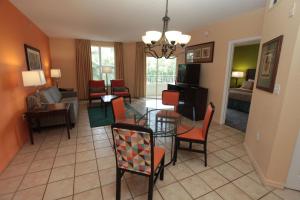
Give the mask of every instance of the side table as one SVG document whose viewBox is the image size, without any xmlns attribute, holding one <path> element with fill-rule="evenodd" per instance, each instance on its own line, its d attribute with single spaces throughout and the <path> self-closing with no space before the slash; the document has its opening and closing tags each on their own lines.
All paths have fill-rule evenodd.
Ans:
<svg viewBox="0 0 300 200">
<path fill-rule="evenodd" d="M 58 103 L 54 104 L 47 104 L 43 106 L 45 107 L 35 109 L 31 111 L 25 113 L 26 118 L 28 123 L 29 131 L 30 136 L 31 144 L 34 144 L 33 131 L 33 123 L 31 122 L 36 121 L 37 123 L 37 127 L 39 131 L 40 129 L 40 121 L 39 121 L 42 117 L 52 115 L 63 115 L 65 120 L 65 125 L 67 129 L 68 137 L 69 140 L 70 138 L 70 126 L 71 128 L 70 121 L 70 103 Z"/>
</svg>

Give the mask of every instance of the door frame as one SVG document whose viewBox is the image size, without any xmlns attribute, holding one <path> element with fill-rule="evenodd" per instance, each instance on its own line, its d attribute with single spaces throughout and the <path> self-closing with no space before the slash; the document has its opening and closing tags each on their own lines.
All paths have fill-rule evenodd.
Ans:
<svg viewBox="0 0 300 200">
<path fill-rule="evenodd" d="M 221 115 L 220 124 L 225 124 L 226 114 L 227 110 L 228 98 L 229 93 L 228 91 L 230 87 L 230 84 L 232 67 L 234 52 L 235 47 L 240 46 L 242 46 L 254 44 L 260 44 L 261 42 L 261 37 L 259 36 L 255 36 L 257 37 L 252 37 L 235 40 L 229 41 L 227 55 L 227 61 L 225 74 L 225 78 L 223 91 L 222 106 L 221 111 Z"/>
</svg>

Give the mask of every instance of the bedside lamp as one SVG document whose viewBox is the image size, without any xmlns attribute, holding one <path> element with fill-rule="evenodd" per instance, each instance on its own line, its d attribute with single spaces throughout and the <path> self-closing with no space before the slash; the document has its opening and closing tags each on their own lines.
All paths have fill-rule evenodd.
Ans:
<svg viewBox="0 0 300 200">
<path fill-rule="evenodd" d="M 239 78 L 243 78 L 244 76 L 244 72 L 238 71 L 233 71 L 232 74 L 232 78 L 235 78 L 236 80 L 235 85 L 237 88 L 237 82 Z"/>
<path fill-rule="evenodd" d="M 46 82 L 44 74 L 45 73 L 41 70 L 35 70 L 31 71 L 22 71 L 23 84 L 25 87 L 29 87 L 31 86 L 36 87 L 44 85 Z M 38 88 L 37 91 L 38 92 L 39 92 Z"/>
<path fill-rule="evenodd" d="M 112 73 L 112 67 L 107 66 L 103 66 L 102 69 L 102 73 L 105 73 L 106 75 L 106 84 L 108 87 L 108 79 L 107 74 Z"/>
<path fill-rule="evenodd" d="M 50 70 L 51 78 L 52 78 L 56 81 L 56 85 L 58 89 L 58 84 L 59 80 L 61 77 L 61 70 L 59 69 L 52 69 Z"/>
</svg>

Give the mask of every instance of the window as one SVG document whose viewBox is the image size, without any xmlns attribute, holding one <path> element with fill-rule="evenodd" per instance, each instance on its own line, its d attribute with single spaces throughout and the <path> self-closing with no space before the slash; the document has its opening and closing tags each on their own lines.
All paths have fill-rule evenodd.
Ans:
<svg viewBox="0 0 300 200">
<path fill-rule="evenodd" d="M 92 46 L 91 45 L 92 63 L 92 74 L 93 80 L 105 80 L 106 84 L 110 84 L 110 80 L 116 79 L 115 78 L 115 58 L 114 47 L 113 47 Z M 112 68 L 112 73 L 107 74 L 107 81 L 106 78 L 106 74 L 104 73 L 102 73 L 102 67 L 105 67 L 103 66 L 108 66 Z"/>
</svg>

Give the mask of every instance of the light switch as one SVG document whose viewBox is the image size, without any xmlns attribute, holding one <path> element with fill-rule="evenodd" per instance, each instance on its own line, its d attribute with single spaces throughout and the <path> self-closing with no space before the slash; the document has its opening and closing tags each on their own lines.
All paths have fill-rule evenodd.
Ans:
<svg viewBox="0 0 300 200">
<path fill-rule="evenodd" d="M 280 84 L 275 84 L 274 90 L 274 94 L 275 94 L 279 95 L 280 93 Z"/>
</svg>

